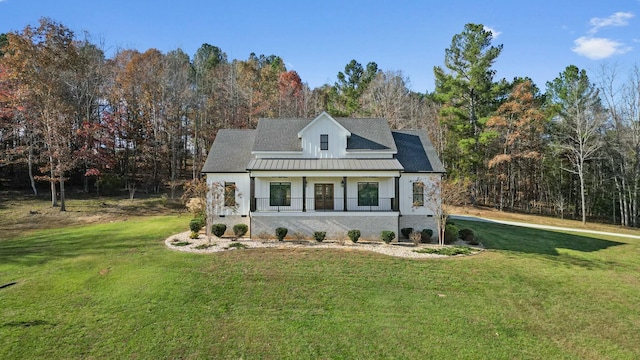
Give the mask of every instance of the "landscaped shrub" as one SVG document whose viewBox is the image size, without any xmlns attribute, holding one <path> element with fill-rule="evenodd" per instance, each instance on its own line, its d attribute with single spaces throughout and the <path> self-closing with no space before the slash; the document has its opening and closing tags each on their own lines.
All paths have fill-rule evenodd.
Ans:
<svg viewBox="0 0 640 360">
<path fill-rule="evenodd" d="M 247 232 L 248 230 L 248 226 L 245 224 L 237 224 L 233 226 L 233 230 L 234 234 L 237 238 L 244 236 Z"/>
<path fill-rule="evenodd" d="M 385 230 L 381 232 L 381 238 L 385 243 L 389 244 L 395 237 L 395 233 L 392 231 Z"/>
<path fill-rule="evenodd" d="M 214 243 L 212 244 L 201 244 L 194 247 L 195 249 L 202 250 L 207 249 L 211 247 L 216 246 L 216 244 Z"/>
<path fill-rule="evenodd" d="M 469 247 L 465 246 L 450 246 L 452 247 L 431 248 L 427 248 L 415 250 L 413 252 L 420 253 L 436 254 L 449 256 L 462 255 L 468 255 L 474 253 Z"/>
<path fill-rule="evenodd" d="M 199 217 L 191 220 L 189 224 L 190 230 L 193 232 L 199 232 L 205 225 L 205 221 L 203 218 L 199 218 Z"/>
<path fill-rule="evenodd" d="M 228 245 L 227 249 L 244 249 L 248 248 L 247 245 L 246 245 L 242 243 L 238 243 L 236 242 L 237 243 L 232 243 L 229 245 Z"/>
<path fill-rule="evenodd" d="M 426 228 L 421 231 L 421 242 L 424 243 L 429 243 L 433 235 L 433 230 L 428 228 Z"/>
<path fill-rule="evenodd" d="M 350 239 L 353 243 L 356 243 L 360 237 L 361 235 L 361 234 L 360 230 L 349 230 L 347 234 Z"/>
<path fill-rule="evenodd" d="M 404 238 L 409 239 L 412 232 L 413 232 L 413 228 L 409 227 L 407 228 L 403 228 L 402 227 L 401 232 Z"/>
<path fill-rule="evenodd" d="M 466 228 L 459 230 L 458 234 L 461 239 L 468 242 L 469 241 L 473 239 L 474 235 L 473 231 L 470 229 Z"/>
<path fill-rule="evenodd" d="M 444 243 L 447 244 L 451 244 L 455 242 L 457 240 L 458 236 L 458 229 L 455 225 L 451 224 L 447 224 L 445 228 L 445 236 Z"/>
<path fill-rule="evenodd" d="M 212 233 L 217 237 L 222 237 L 224 234 L 226 230 L 226 225 L 224 224 L 213 224 L 212 227 Z"/>
<path fill-rule="evenodd" d="M 409 236 L 410 240 L 416 245 L 420 244 L 422 241 L 422 236 L 421 232 L 413 231 Z"/>
<path fill-rule="evenodd" d="M 190 235 L 188 236 L 192 239 L 198 239 L 199 235 L 200 234 L 196 231 L 191 231 Z"/>
<path fill-rule="evenodd" d="M 326 232 L 320 231 L 315 231 L 313 234 L 314 239 L 318 242 L 321 242 L 325 240 L 326 236 Z"/>
<path fill-rule="evenodd" d="M 283 227 L 279 227 L 275 229 L 275 233 L 276 237 L 279 241 L 283 241 L 283 240 L 287 234 L 288 230 L 288 229 Z"/>
<path fill-rule="evenodd" d="M 192 243 L 185 241 L 179 241 L 177 242 L 173 242 L 172 245 L 175 246 L 183 247 L 184 246 L 190 245 Z"/>
<path fill-rule="evenodd" d="M 467 244 L 474 245 L 478 245 L 480 244 L 478 238 L 475 236 L 473 236 L 470 240 L 466 241 L 469 243 Z"/>
</svg>

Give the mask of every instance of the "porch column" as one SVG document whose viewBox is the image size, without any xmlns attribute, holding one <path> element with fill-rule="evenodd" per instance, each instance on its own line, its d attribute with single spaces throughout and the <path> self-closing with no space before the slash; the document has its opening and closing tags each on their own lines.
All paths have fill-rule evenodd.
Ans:
<svg viewBox="0 0 640 360">
<path fill-rule="evenodd" d="M 400 190 L 400 186 L 399 177 L 395 177 L 395 197 L 392 206 L 392 210 L 395 211 L 399 211 Z"/>
<path fill-rule="evenodd" d="M 255 212 L 256 210 L 255 191 L 255 177 L 250 177 L 250 210 L 251 212 Z"/>
<path fill-rule="evenodd" d="M 306 212 L 306 186 L 307 182 L 306 180 L 306 176 L 303 176 L 302 179 L 302 202 L 303 200 L 302 207 L 302 211 L 305 212 Z"/>
<path fill-rule="evenodd" d="M 346 212 L 347 210 L 348 199 L 347 198 L 347 178 L 348 177 L 344 176 L 342 181 L 343 185 L 343 211 Z"/>
</svg>

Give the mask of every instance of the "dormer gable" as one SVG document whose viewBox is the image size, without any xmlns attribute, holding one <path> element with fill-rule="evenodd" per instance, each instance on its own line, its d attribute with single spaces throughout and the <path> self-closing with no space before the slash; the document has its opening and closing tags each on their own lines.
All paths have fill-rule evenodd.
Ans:
<svg viewBox="0 0 640 360">
<path fill-rule="evenodd" d="M 347 148 L 347 138 L 351 136 L 351 132 L 348 130 L 326 112 L 323 112 L 319 115 L 297 133 L 300 140 L 304 158 L 341 158 L 345 157 Z"/>
</svg>

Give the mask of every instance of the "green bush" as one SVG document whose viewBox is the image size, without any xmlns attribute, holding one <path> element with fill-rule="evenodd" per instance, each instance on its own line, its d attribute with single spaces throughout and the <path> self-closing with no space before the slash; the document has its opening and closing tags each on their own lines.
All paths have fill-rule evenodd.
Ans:
<svg viewBox="0 0 640 360">
<path fill-rule="evenodd" d="M 326 232 L 320 231 L 315 231 L 313 234 L 314 239 L 318 242 L 321 242 L 325 240 L 326 236 Z"/>
<path fill-rule="evenodd" d="M 448 256 L 463 255 L 468 255 L 474 253 L 469 247 L 465 246 L 450 246 L 452 247 L 430 248 L 426 248 L 413 251 L 419 253 L 424 253 L 444 255 Z"/>
<path fill-rule="evenodd" d="M 234 234 L 236 237 L 240 237 L 244 236 L 247 232 L 248 230 L 248 226 L 245 224 L 237 224 L 233 226 L 233 230 Z"/>
<path fill-rule="evenodd" d="M 195 249 L 202 250 L 207 249 L 211 247 L 216 246 L 216 244 L 201 244 L 194 247 Z"/>
<path fill-rule="evenodd" d="M 433 230 L 428 228 L 426 228 L 421 231 L 421 242 L 424 243 L 429 243 L 433 235 Z"/>
<path fill-rule="evenodd" d="M 457 240 L 458 236 L 458 229 L 455 225 L 451 224 L 447 224 L 445 228 L 445 236 L 444 243 L 447 244 L 451 244 L 455 242 Z"/>
<path fill-rule="evenodd" d="M 470 241 L 474 238 L 474 234 L 472 230 L 467 228 L 466 228 L 459 230 L 458 234 L 461 239 L 468 242 L 469 241 Z"/>
<path fill-rule="evenodd" d="M 228 245 L 227 249 L 244 249 L 248 248 L 246 244 L 235 242 L 237 243 L 232 243 L 229 245 Z"/>
<path fill-rule="evenodd" d="M 353 243 L 356 243 L 360 237 L 361 235 L 361 234 L 360 230 L 349 230 L 347 234 L 350 239 Z"/>
<path fill-rule="evenodd" d="M 191 220 L 189 226 L 191 231 L 196 233 L 200 231 L 205 225 L 205 220 L 202 218 L 195 218 Z"/>
<path fill-rule="evenodd" d="M 409 239 L 410 236 L 414 229 L 410 227 L 406 228 L 402 228 L 401 230 L 401 234 L 402 234 L 404 238 Z"/>
<path fill-rule="evenodd" d="M 279 241 L 284 241 L 282 240 L 286 237 L 288 230 L 288 229 L 283 227 L 279 227 L 275 229 L 275 233 L 276 237 Z"/>
<path fill-rule="evenodd" d="M 200 234 L 196 231 L 191 231 L 190 236 L 189 234 L 190 239 L 198 239 L 199 235 Z"/>
<path fill-rule="evenodd" d="M 227 228 L 225 224 L 213 224 L 212 227 L 212 233 L 217 237 L 222 237 L 224 234 Z"/>
<path fill-rule="evenodd" d="M 385 230 L 381 232 L 381 238 L 385 243 L 389 244 L 395 237 L 395 233 L 392 231 Z"/>
</svg>

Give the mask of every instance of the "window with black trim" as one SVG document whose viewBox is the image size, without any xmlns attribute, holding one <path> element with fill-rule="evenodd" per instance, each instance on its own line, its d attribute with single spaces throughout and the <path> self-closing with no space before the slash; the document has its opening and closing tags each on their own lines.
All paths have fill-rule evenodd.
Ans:
<svg viewBox="0 0 640 360">
<path fill-rule="evenodd" d="M 224 194 L 224 206 L 231 207 L 235 207 L 236 205 L 236 189 L 235 182 L 225 182 L 224 185 L 225 185 Z"/>
<path fill-rule="evenodd" d="M 358 182 L 358 206 L 379 206 L 378 189 L 378 182 Z"/>
<path fill-rule="evenodd" d="M 291 182 L 270 182 L 270 206 L 291 206 Z"/>
<path fill-rule="evenodd" d="M 414 182 L 413 185 L 413 206 L 424 206 L 424 183 L 420 182 Z"/>
<path fill-rule="evenodd" d="M 320 137 L 320 149 L 323 150 L 328 150 L 329 143 L 328 134 L 321 134 Z"/>
</svg>

